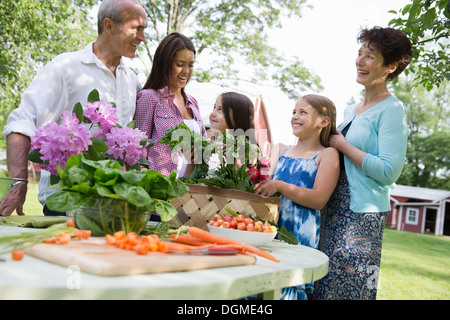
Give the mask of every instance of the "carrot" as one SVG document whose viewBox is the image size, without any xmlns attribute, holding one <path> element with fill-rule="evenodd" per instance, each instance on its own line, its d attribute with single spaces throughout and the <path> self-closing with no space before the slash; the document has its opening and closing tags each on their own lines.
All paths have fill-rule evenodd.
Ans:
<svg viewBox="0 0 450 320">
<path fill-rule="evenodd" d="M 87 239 L 91 236 L 92 232 L 91 230 L 82 230 L 82 237 L 83 239 Z"/>
<path fill-rule="evenodd" d="M 158 251 L 163 252 L 163 253 L 167 251 L 168 249 L 166 242 L 162 241 L 158 243 Z"/>
<path fill-rule="evenodd" d="M 50 237 L 45 239 L 44 242 L 47 243 L 54 243 L 57 239 L 57 237 L 53 236 Z"/>
<path fill-rule="evenodd" d="M 83 238 L 83 231 L 81 230 L 76 230 L 75 235 L 76 238 L 81 239 Z"/>
<path fill-rule="evenodd" d="M 146 255 L 148 253 L 149 249 L 149 247 L 147 245 L 143 244 L 138 244 L 133 248 L 135 252 L 141 255 Z"/>
<path fill-rule="evenodd" d="M 142 236 L 140 240 L 141 240 L 141 243 L 147 246 L 149 250 L 149 251 L 154 252 L 158 250 L 158 247 L 159 239 L 155 239 L 154 237 L 148 236 Z"/>
<path fill-rule="evenodd" d="M 58 239 L 56 241 L 57 244 L 66 244 L 70 242 L 71 238 L 72 237 L 68 234 L 64 232 L 62 232 L 58 237 Z"/>
<path fill-rule="evenodd" d="M 110 234 L 106 234 L 108 235 L 105 235 L 105 239 L 108 245 L 114 245 L 116 243 L 117 239 L 117 238 Z"/>
<path fill-rule="evenodd" d="M 116 232 L 115 232 L 113 236 L 117 239 L 119 240 L 125 238 L 126 236 L 126 235 L 125 231 L 118 231 Z"/>
<path fill-rule="evenodd" d="M 188 234 L 184 235 L 180 235 L 172 234 L 171 233 L 170 238 L 177 242 L 190 245 L 199 246 L 209 244 L 208 242 L 202 241 Z"/>
<path fill-rule="evenodd" d="M 13 260 L 18 261 L 23 259 L 24 255 L 24 251 L 20 250 L 14 250 L 13 252 L 12 250 L 11 256 Z"/>
<path fill-rule="evenodd" d="M 75 228 L 75 224 L 73 220 L 72 219 L 68 219 L 67 221 L 66 219 L 66 224 L 68 227 Z"/>
<path fill-rule="evenodd" d="M 164 252 L 169 250 L 184 251 L 197 250 L 216 247 L 215 246 L 215 244 L 211 243 L 207 243 L 203 245 L 197 246 L 180 243 L 179 243 L 172 241 L 161 241 L 161 242 L 164 246 Z"/>
<path fill-rule="evenodd" d="M 215 235 L 209 232 L 196 227 L 190 227 L 188 234 L 202 241 L 219 244 L 232 244 L 241 245 L 247 251 L 276 262 L 279 262 L 279 260 L 273 256 L 266 252 L 253 246 L 231 239 Z"/>
<path fill-rule="evenodd" d="M 189 250 L 196 250 L 199 248 L 191 245 L 190 245 L 179 243 L 171 241 L 160 241 L 165 244 L 166 251 L 167 250 L 188 251 Z"/>
</svg>

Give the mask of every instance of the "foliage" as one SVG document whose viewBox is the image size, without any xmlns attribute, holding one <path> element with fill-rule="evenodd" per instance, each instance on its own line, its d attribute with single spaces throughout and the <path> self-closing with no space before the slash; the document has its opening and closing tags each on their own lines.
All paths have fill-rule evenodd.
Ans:
<svg viewBox="0 0 450 320">
<path fill-rule="evenodd" d="M 401 175 L 397 183 L 407 185 L 439 189 L 450 190 L 450 170 L 449 166 L 450 144 L 447 142 L 450 141 L 450 116 L 449 93 L 448 89 L 449 85 L 449 81 L 443 81 L 439 87 L 427 92 L 423 86 L 414 87 L 409 78 L 404 80 L 400 80 L 392 85 L 393 92 L 404 104 L 407 110 L 409 131 L 407 152 L 405 165 Z"/>
<path fill-rule="evenodd" d="M 312 74 L 296 56 L 289 60 L 277 53 L 276 49 L 268 45 L 267 29 L 281 27 L 280 20 L 281 15 L 299 17 L 305 5 L 306 0 L 244 0 L 240 1 L 232 0 L 220 0 L 212 2 L 205 0 L 176 0 L 172 1 L 150 0 L 144 2 L 150 22 L 147 39 L 145 46 L 146 53 L 151 61 L 153 52 L 166 34 L 176 31 L 180 32 L 191 38 L 197 50 L 197 55 L 205 56 L 209 68 L 205 69 L 197 68 L 194 77 L 198 82 L 209 82 L 214 79 L 237 81 L 243 80 L 255 83 L 267 83 L 278 86 L 290 97 L 297 98 L 300 93 L 306 89 L 321 90 L 320 77 Z M 253 69 L 253 73 L 245 74 L 237 69 L 237 60 L 249 67 L 246 71 Z"/>
<path fill-rule="evenodd" d="M 440 85 L 443 80 L 450 80 L 450 54 L 449 50 L 450 22 L 450 5 L 448 0 L 412 0 L 411 3 L 398 11 L 392 10 L 391 13 L 399 15 L 399 17 L 391 20 L 389 24 L 400 29 L 409 37 L 413 44 L 414 50 L 414 56 L 411 64 L 405 71 L 407 75 L 410 72 L 416 74 L 416 83 L 424 86 L 429 90 L 436 86 Z"/>
<path fill-rule="evenodd" d="M 94 0 L 1 0 L 0 5 L 0 83 L 0 125 L 1 129 L 5 126 L 7 117 L 11 111 L 19 105 L 21 94 L 31 81 L 36 71 L 58 54 L 68 51 L 78 50 L 94 37 L 89 21 L 86 17 L 91 8 L 98 1 Z M 0 147 L 5 147 L 5 140 L 0 140 Z M 0 138 L 4 136 L 0 131 Z"/>
<path fill-rule="evenodd" d="M 0 236 L 0 255 L 16 250 L 23 250 L 30 247 L 43 242 L 47 239 L 58 236 L 62 233 L 73 235 L 76 229 L 68 226 L 66 222 L 52 225 L 46 228 L 37 230 L 29 231 L 25 231 L 19 234 L 7 235 Z"/>
<path fill-rule="evenodd" d="M 210 142 L 199 134 L 193 131 L 183 122 L 167 131 L 164 137 L 160 139 L 160 143 L 168 144 L 173 152 L 181 150 L 191 150 L 194 146 L 194 171 L 188 176 L 179 179 L 187 183 L 202 183 L 206 185 L 249 192 L 253 192 L 254 187 L 247 169 L 252 166 L 252 162 L 258 163 L 257 155 L 258 151 L 248 140 L 244 135 L 236 137 L 227 131 L 217 137 L 217 140 Z M 213 163 L 213 155 L 217 155 L 217 164 Z M 243 165 L 240 166 L 236 165 L 236 160 Z"/>
<path fill-rule="evenodd" d="M 144 148 L 150 148 L 154 143 L 153 139 L 148 139 L 145 133 L 135 127 L 135 121 L 131 121 L 126 128 L 122 127 L 117 123 L 116 108 L 114 103 L 106 103 L 100 100 L 99 92 L 95 89 L 89 93 L 85 107 L 78 103 L 74 106 L 72 113 L 65 111 L 61 118 L 63 122 L 59 125 L 53 121 L 37 129 L 31 140 L 31 150 L 28 157 L 30 161 L 39 163 L 42 168 L 57 176 L 59 166 L 64 169 L 67 159 L 74 154 L 82 154 L 88 159 L 93 160 L 114 159 L 127 169 L 139 169 L 141 165 L 149 164 L 148 160 L 140 154 Z"/>
<path fill-rule="evenodd" d="M 142 208 L 149 212 L 156 211 L 160 216 L 162 221 L 169 221 L 178 213 L 169 200 L 183 196 L 188 190 L 187 186 L 178 179 L 175 172 L 167 177 L 157 171 L 143 169 L 139 171 L 135 170 L 123 171 L 121 166 L 116 160 L 104 160 L 94 161 L 85 159 L 82 155 L 74 155 L 68 159 L 65 169 L 58 168 L 60 182 L 50 187 L 59 191 L 47 197 L 46 204 L 51 210 L 66 211 L 89 205 L 96 199 L 100 197 L 123 200 L 138 208 Z"/>
</svg>

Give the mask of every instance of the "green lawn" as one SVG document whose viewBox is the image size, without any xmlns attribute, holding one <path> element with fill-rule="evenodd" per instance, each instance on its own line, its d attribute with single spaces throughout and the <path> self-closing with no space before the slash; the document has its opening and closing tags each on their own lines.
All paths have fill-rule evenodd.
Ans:
<svg viewBox="0 0 450 320">
<path fill-rule="evenodd" d="M 386 228 L 383 242 L 381 268 L 378 295 L 378 299 L 383 300 L 446 300 L 450 299 L 450 238 L 431 235 L 399 231 Z"/>
<path fill-rule="evenodd" d="M 386 228 L 384 236 L 378 295 L 378 300 L 450 300 L 450 238 L 407 232 L 403 232 Z M 42 206 L 37 200 L 37 184 L 30 183 L 28 195 L 24 210 L 26 214 L 42 215 Z"/>
</svg>

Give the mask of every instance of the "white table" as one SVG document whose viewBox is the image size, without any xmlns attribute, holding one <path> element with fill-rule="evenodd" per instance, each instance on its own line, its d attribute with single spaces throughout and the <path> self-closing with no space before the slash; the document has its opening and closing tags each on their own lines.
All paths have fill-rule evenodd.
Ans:
<svg viewBox="0 0 450 320">
<path fill-rule="evenodd" d="M 312 282 L 324 277 L 328 271 L 328 257 L 320 251 L 304 246 L 295 246 L 274 240 L 271 244 L 266 247 L 269 252 L 280 260 L 280 264 L 263 258 L 257 258 L 256 264 L 248 266 L 240 266 L 192 271 L 112 277 L 99 276 L 79 271 L 75 266 L 67 268 L 26 255 L 22 261 L 12 261 L 9 253 L 1 256 L 4 261 L 0 262 L 0 299 L 90 299 L 94 300 L 103 299 L 145 299 L 168 300 L 223 300 L 236 299 L 263 292 L 265 299 L 279 299 L 279 288 Z M 23 232 L 24 228 L 0 226 L 0 235 L 19 230 Z"/>
</svg>

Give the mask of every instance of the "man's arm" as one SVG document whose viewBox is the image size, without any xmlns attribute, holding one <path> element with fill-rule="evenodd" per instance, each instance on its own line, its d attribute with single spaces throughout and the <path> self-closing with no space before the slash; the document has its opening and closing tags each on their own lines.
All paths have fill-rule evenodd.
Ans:
<svg viewBox="0 0 450 320">
<path fill-rule="evenodd" d="M 9 172 L 12 178 L 28 179 L 28 159 L 27 157 L 31 147 L 30 138 L 27 136 L 17 133 L 12 133 L 7 136 L 7 164 Z M 23 205 L 26 199 L 27 187 L 27 183 L 23 184 L 16 184 L 1 202 L 0 205 L 0 215 L 5 216 L 11 215 L 16 208 L 17 215 L 24 215 L 23 210 Z"/>
</svg>

